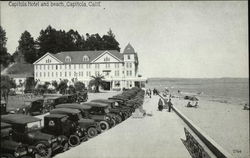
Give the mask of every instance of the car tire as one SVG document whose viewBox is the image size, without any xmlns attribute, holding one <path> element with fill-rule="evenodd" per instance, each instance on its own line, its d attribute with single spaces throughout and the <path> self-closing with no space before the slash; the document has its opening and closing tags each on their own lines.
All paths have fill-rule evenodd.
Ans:
<svg viewBox="0 0 250 158">
<path fill-rule="evenodd" d="M 69 146 L 74 147 L 80 144 L 81 143 L 80 138 L 76 135 L 71 135 L 69 138 L 68 142 Z"/>
<path fill-rule="evenodd" d="M 109 124 L 105 121 L 101 121 L 99 122 L 102 133 L 103 132 L 109 129 Z"/>
<path fill-rule="evenodd" d="M 112 123 L 112 127 L 116 126 L 117 123 L 116 122 L 115 118 L 111 118 Z"/>
<path fill-rule="evenodd" d="M 1 158 L 15 158 L 13 155 L 9 154 L 1 154 Z"/>
<path fill-rule="evenodd" d="M 89 138 L 93 138 L 93 137 L 97 136 L 98 132 L 96 128 L 92 127 L 90 127 L 89 129 L 88 127 L 87 133 Z"/>
<path fill-rule="evenodd" d="M 43 143 L 39 143 L 35 145 L 36 148 L 38 152 L 35 157 L 38 158 L 50 158 L 52 154 L 52 149 L 48 147 Z"/>
<path fill-rule="evenodd" d="M 118 122 L 119 123 L 121 123 L 123 121 L 121 116 L 120 115 L 116 115 Z"/>
</svg>

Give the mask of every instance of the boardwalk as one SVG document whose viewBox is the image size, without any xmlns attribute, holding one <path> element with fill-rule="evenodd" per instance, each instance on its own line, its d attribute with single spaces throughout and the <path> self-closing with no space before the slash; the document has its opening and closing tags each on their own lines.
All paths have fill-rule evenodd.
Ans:
<svg viewBox="0 0 250 158">
<path fill-rule="evenodd" d="M 154 116 L 150 117 L 148 116 L 142 119 L 136 119 L 130 118 L 108 131 L 84 143 L 61 154 L 56 155 L 56 158 L 78 158 L 82 157 L 93 158 L 156 158 L 154 157 L 163 158 L 167 157 L 174 158 L 186 158 L 191 157 L 180 139 L 185 139 L 184 131 L 183 130 L 184 126 L 182 120 L 173 112 L 169 113 L 165 111 L 162 112 L 156 111 L 158 97 L 154 96 L 150 99 L 145 97 L 144 109 L 148 112 L 152 111 Z"/>
</svg>

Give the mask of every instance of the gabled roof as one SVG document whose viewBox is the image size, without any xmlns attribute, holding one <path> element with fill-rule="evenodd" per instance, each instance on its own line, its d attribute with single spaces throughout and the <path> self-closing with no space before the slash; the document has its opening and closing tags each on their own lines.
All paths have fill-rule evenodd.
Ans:
<svg viewBox="0 0 250 158">
<path fill-rule="evenodd" d="M 102 54 L 107 51 L 108 52 L 118 59 L 123 60 L 123 55 L 119 52 L 116 50 L 103 50 L 99 51 L 69 51 L 61 52 L 53 55 L 62 62 L 65 63 L 65 57 L 69 56 L 71 58 L 71 62 L 68 63 L 90 63 L 100 56 Z M 83 61 L 83 56 L 88 56 L 89 58 L 89 60 L 87 61 Z"/>
<path fill-rule="evenodd" d="M 130 42 L 125 48 L 123 52 L 123 54 L 136 54 L 134 49 L 131 45 Z"/>
</svg>

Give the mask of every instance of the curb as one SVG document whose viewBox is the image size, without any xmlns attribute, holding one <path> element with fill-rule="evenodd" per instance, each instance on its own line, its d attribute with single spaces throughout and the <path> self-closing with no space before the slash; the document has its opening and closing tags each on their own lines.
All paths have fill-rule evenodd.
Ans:
<svg viewBox="0 0 250 158">
<path fill-rule="evenodd" d="M 225 158 L 232 158 L 233 156 L 224 149 L 210 137 L 201 129 L 197 126 L 189 119 L 175 107 L 173 105 L 172 107 L 175 112 L 189 127 L 199 138 L 211 151 L 216 157 Z"/>
</svg>

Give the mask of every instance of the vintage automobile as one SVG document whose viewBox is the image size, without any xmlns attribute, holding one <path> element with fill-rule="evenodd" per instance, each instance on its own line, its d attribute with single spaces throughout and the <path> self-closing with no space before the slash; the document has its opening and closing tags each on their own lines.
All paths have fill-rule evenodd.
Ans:
<svg viewBox="0 0 250 158">
<path fill-rule="evenodd" d="M 88 95 L 87 91 L 79 91 L 81 92 L 77 92 L 77 101 L 78 103 L 85 102 L 88 100 Z"/>
<path fill-rule="evenodd" d="M 84 110 L 88 112 L 88 117 L 91 119 L 95 119 L 93 120 L 99 121 L 100 126 L 103 131 L 107 130 L 112 127 L 115 126 L 115 119 L 113 115 L 110 115 L 108 105 L 106 104 L 90 102 L 80 104 L 83 106 Z"/>
<path fill-rule="evenodd" d="M 36 148 L 34 146 L 30 146 L 26 144 L 23 144 L 19 142 L 14 141 L 11 137 L 12 133 L 12 125 L 2 122 L 1 123 L 1 139 L 0 148 L 1 158 L 32 158 L 36 156 L 37 152 Z"/>
<path fill-rule="evenodd" d="M 70 106 L 71 105 L 69 104 L 61 104 L 56 106 L 56 109 L 52 110 L 51 113 L 56 114 L 63 114 L 69 116 L 69 120 L 74 121 L 72 122 L 77 122 L 77 126 L 78 124 L 82 130 L 86 131 L 88 137 L 91 138 L 95 136 L 99 133 L 101 132 L 101 131 L 98 125 L 94 120 L 88 119 L 83 118 L 81 111 L 76 108 L 65 108 Z M 65 107 L 60 105 L 66 105 Z M 79 104 L 73 104 L 76 105 L 81 105 Z"/>
<path fill-rule="evenodd" d="M 79 110 L 80 115 L 81 113 L 81 118 L 80 116 L 78 122 L 80 126 L 80 127 L 86 130 L 89 138 L 95 137 L 98 133 L 101 133 L 101 129 L 98 123 L 93 120 L 94 119 L 89 119 L 88 114 L 88 113 L 81 104 L 71 103 L 72 104 L 67 103 L 69 104 L 60 104 L 56 106 L 57 109 L 62 108 L 75 109 Z"/>
<path fill-rule="evenodd" d="M 118 101 L 109 99 L 93 99 L 95 100 L 91 100 L 91 102 L 103 103 L 108 105 L 109 107 L 110 113 L 113 113 L 119 116 L 119 119 L 122 119 L 122 121 L 126 119 L 130 116 L 131 116 L 131 113 L 129 108 L 124 106 L 120 106 Z"/>
<path fill-rule="evenodd" d="M 67 98 L 67 102 L 65 103 L 76 103 L 77 101 L 77 95 L 75 92 L 74 94 L 70 94 L 62 95 Z"/>
<path fill-rule="evenodd" d="M 12 138 L 14 141 L 21 142 L 25 144 L 31 145 L 35 146 L 38 151 L 38 153 L 41 157 L 48 158 L 54 153 L 63 151 L 62 139 L 61 137 L 57 137 L 52 135 L 41 132 L 41 119 L 31 116 L 24 115 L 20 114 L 10 114 L 6 115 L 2 115 L 1 117 L 1 121 L 12 125 L 13 132 L 12 133 Z"/>
<path fill-rule="evenodd" d="M 25 100 L 23 105 L 19 108 L 17 109 L 16 113 L 19 114 L 24 114 L 34 116 L 46 113 L 47 111 L 48 113 L 48 109 L 45 107 L 44 106 L 44 99 L 28 99 L 30 100 Z"/>
<path fill-rule="evenodd" d="M 87 141 L 88 139 L 86 129 L 82 128 L 82 125 L 81 127 L 79 121 L 82 117 L 80 111 L 76 109 L 62 108 L 57 108 L 50 111 L 50 114 L 59 114 L 68 116 L 67 119 L 73 123 L 71 124 L 75 126 L 75 129 L 77 133 L 76 137 L 77 136 L 78 136 L 80 141 Z M 74 129 L 73 127 L 72 129 Z"/>
<path fill-rule="evenodd" d="M 69 145 L 72 147 L 79 145 L 81 142 L 81 140 L 80 140 L 83 136 L 84 135 L 84 131 L 74 122 L 71 120 L 69 120 L 69 116 L 61 114 L 49 114 L 44 117 L 44 127 L 42 130 L 42 132 L 47 133 L 49 134 L 63 137 L 65 141 L 64 142 L 64 150 L 65 152 L 68 148 L 68 144 Z"/>
<path fill-rule="evenodd" d="M 44 98 L 44 107 L 45 105 L 46 109 L 50 109 L 48 110 L 50 111 L 55 108 L 56 105 L 65 103 L 69 102 L 68 101 L 67 102 L 68 98 L 67 96 L 50 96 L 52 97 L 48 97 Z"/>
<path fill-rule="evenodd" d="M 107 99 L 112 100 L 118 101 L 117 102 L 119 105 L 120 106 L 124 107 L 128 109 L 129 109 L 130 113 L 134 112 L 135 111 L 134 107 L 130 106 L 128 106 L 130 105 L 126 103 L 130 100 L 128 99 L 126 99 L 122 97 L 118 96 L 114 96 Z"/>
</svg>

